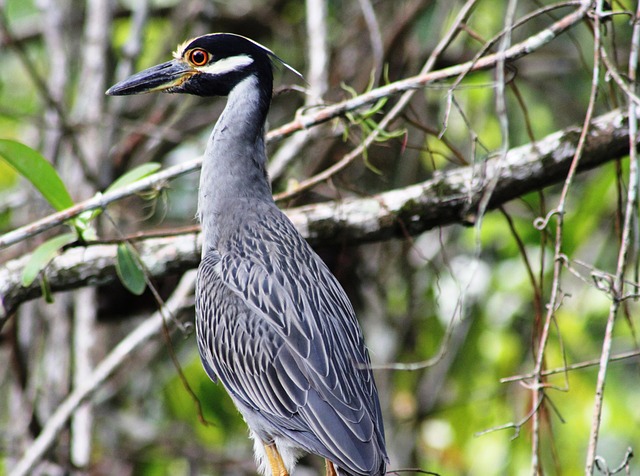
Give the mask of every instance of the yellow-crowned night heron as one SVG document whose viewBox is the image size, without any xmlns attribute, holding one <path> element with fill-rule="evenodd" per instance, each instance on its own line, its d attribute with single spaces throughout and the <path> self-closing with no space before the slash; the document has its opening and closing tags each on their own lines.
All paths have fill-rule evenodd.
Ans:
<svg viewBox="0 0 640 476">
<path fill-rule="evenodd" d="M 242 36 L 227 34 L 208 34 L 183 43 L 174 54 L 174 60 L 149 68 L 108 89 L 107 95 L 125 95 L 156 91 L 193 94 L 200 96 L 228 96 L 227 105 L 214 128 L 205 152 L 200 181 L 198 212 L 203 234 L 202 261 L 199 268 L 196 296 L 196 323 L 198 347 L 204 368 L 211 379 L 221 381 L 250 428 L 261 473 L 286 476 L 303 452 L 324 456 L 328 475 L 384 475 L 387 459 L 381 411 L 367 351 L 352 306 L 338 282 L 273 201 L 266 171 L 264 131 L 272 94 L 272 61 L 279 59 L 268 49 Z"/>
</svg>

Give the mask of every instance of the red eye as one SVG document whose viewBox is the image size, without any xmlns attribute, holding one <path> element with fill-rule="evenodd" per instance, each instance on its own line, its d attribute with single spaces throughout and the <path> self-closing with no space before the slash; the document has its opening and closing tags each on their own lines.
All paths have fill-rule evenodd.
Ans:
<svg viewBox="0 0 640 476">
<path fill-rule="evenodd" d="M 193 65 L 198 66 L 204 66 L 208 62 L 209 58 L 209 54 L 205 50 L 201 49 L 195 49 L 190 52 L 188 56 L 189 60 Z"/>
</svg>

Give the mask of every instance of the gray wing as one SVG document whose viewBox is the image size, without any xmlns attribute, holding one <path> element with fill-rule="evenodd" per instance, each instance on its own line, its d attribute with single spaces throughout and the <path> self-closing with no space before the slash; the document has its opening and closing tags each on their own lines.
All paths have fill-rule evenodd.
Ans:
<svg viewBox="0 0 640 476">
<path fill-rule="evenodd" d="M 215 288 L 200 293 L 200 312 L 222 319 L 225 314 L 234 316 L 233 331 L 215 337 L 218 347 L 209 357 L 211 367 L 207 371 L 218 376 L 237 402 L 259 413 L 263 425 L 271 429 L 285 429 L 284 433 L 310 451 L 329 458 L 342 469 L 360 474 L 376 474 L 386 459 L 382 421 L 377 392 L 370 368 L 370 361 L 354 311 L 342 288 L 326 266 L 301 237 L 287 218 L 276 209 L 270 209 L 256 221 L 246 221 L 219 252 L 208 253 L 203 260 L 200 272 L 216 278 L 210 280 Z M 207 332 L 221 332 L 214 328 Z"/>
</svg>

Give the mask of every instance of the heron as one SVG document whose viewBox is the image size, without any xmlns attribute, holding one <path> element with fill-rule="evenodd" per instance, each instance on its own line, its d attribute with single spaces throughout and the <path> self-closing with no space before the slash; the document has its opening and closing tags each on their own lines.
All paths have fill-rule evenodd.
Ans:
<svg viewBox="0 0 640 476">
<path fill-rule="evenodd" d="M 265 46 L 237 34 L 215 33 L 191 39 L 178 46 L 171 60 L 140 72 L 109 88 L 107 95 L 128 95 L 153 92 L 184 93 L 199 96 L 227 96 L 226 106 L 213 127 L 203 158 L 198 195 L 198 216 L 202 230 L 202 254 L 196 281 L 196 341 L 204 370 L 212 380 L 223 385 L 248 426 L 259 472 L 265 476 L 288 476 L 301 456 L 307 453 L 325 458 L 326 476 L 375 476 L 385 474 L 388 461 L 381 408 L 368 352 L 354 309 L 338 280 L 274 202 L 266 167 L 265 124 L 272 97 L 274 64 L 281 63 L 293 70 Z"/>
</svg>

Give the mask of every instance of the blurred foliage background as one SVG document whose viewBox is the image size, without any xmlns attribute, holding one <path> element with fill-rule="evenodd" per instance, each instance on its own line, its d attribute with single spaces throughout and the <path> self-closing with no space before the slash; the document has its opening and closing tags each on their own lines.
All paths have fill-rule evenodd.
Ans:
<svg viewBox="0 0 640 476">
<path fill-rule="evenodd" d="M 384 413 L 392 469 L 418 468 L 444 475 L 584 475 L 600 358 L 612 296 L 598 282 L 616 271 L 630 166 L 627 156 L 576 176 L 564 204 L 561 244 L 566 260 L 558 286 L 560 295 L 544 354 L 545 370 L 586 362 L 585 367 L 544 377 L 544 399 L 536 406 L 529 379 L 501 382 L 503 378 L 531 373 L 554 281 L 555 217 L 545 229 L 533 224 L 560 204 L 562 183 L 524 195 L 474 220 L 388 241 L 320 246 L 318 250 L 351 295 L 371 350 Z M 320 97 L 305 96 L 303 84 L 285 70 L 277 71 L 270 123 L 274 128 L 293 119 L 299 108 L 340 101 L 374 87 L 416 75 L 454 21 L 464 2 L 433 0 L 219 0 L 5 0 L 0 3 L 0 138 L 16 139 L 40 151 L 56 167 L 76 201 L 86 199 L 135 166 L 154 160 L 166 166 L 200 155 L 224 100 L 152 95 L 123 99 L 102 96 L 108 86 L 136 71 L 166 60 L 179 42 L 206 32 L 225 31 L 243 34 L 267 46 L 305 75 L 315 53 L 307 47 L 318 32 L 308 25 L 308 9 L 319 4 L 326 9 L 326 80 L 320 82 Z M 508 65 L 504 115 L 497 110 L 496 70 L 471 73 L 452 89 L 453 81 L 431 84 L 420 90 L 389 129 L 390 135 L 338 175 L 281 206 L 285 207 L 374 194 L 409 185 L 464 165 L 482 163 L 502 150 L 526 144 L 569 126 L 582 124 L 591 101 L 594 66 L 599 65 L 595 115 L 626 105 L 628 99 L 601 63 L 594 63 L 594 22 L 583 20 L 545 46 Z M 67 427 L 32 474 L 229 475 L 256 474 L 246 427 L 221 387 L 211 383 L 201 368 L 192 333 L 180 331 L 148 343 L 93 396 L 84 428 Z M 90 288 L 90 294 L 56 293 L 53 305 L 40 300 L 24 303 L 0 335 L 0 474 L 8 474 L 75 383 L 74 372 L 82 355 L 94 364 L 158 306 L 149 291 L 138 298 L 117 283 Z M 640 474 L 636 460 L 626 458 L 627 448 L 640 449 L 640 390 L 636 299 L 628 298 L 620 305 L 612 342 L 612 355 L 629 354 L 609 365 L 597 454 L 601 459 L 598 475 L 621 464 L 628 474 Z M 114 203 L 97 226 L 98 240 L 116 240 L 134 233 L 174 233 L 194 224 L 197 174 L 188 174 L 151 193 Z M 515 20 L 537 12 L 511 33 L 514 44 L 538 33 L 578 6 L 576 2 L 478 0 L 454 41 L 438 56 L 434 70 L 468 61 L 504 29 L 510 6 L 515 3 Z M 274 192 L 282 192 L 335 163 L 358 144 L 366 131 L 356 114 L 354 122 L 343 117 L 314 128 L 285 167 L 272 173 Z M 39 195 L 7 164 L 0 160 L 0 231 L 6 232 L 52 212 Z M 603 49 L 625 78 L 631 49 L 635 1 L 611 1 L 613 12 L 601 26 Z M 0 250 L 0 266 L 27 254 L 56 230 Z M 638 233 L 636 212 L 626 278 L 637 284 Z M 161 297 L 168 298 L 180 276 L 173 273 L 156 282 Z M 78 330 L 79 307 L 89 302 L 90 336 Z M 322 462 L 306 457 L 296 475 L 320 474 Z M 286 139 L 269 145 L 271 156 L 285 156 Z M 171 358 L 172 352 L 202 409 L 202 415 Z M 372 119 L 376 120 L 398 100 L 392 95 Z M 90 442 L 89 449 L 73 454 L 79 438 Z M 194 310 L 188 307 L 180 319 L 191 322 Z M 86 338 L 88 352 L 73 350 Z M 531 412 L 537 411 L 539 427 L 532 426 Z M 507 137 L 500 121 L 507 118 Z M 540 446 L 533 450 L 534 431 Z"/>
</svg>

